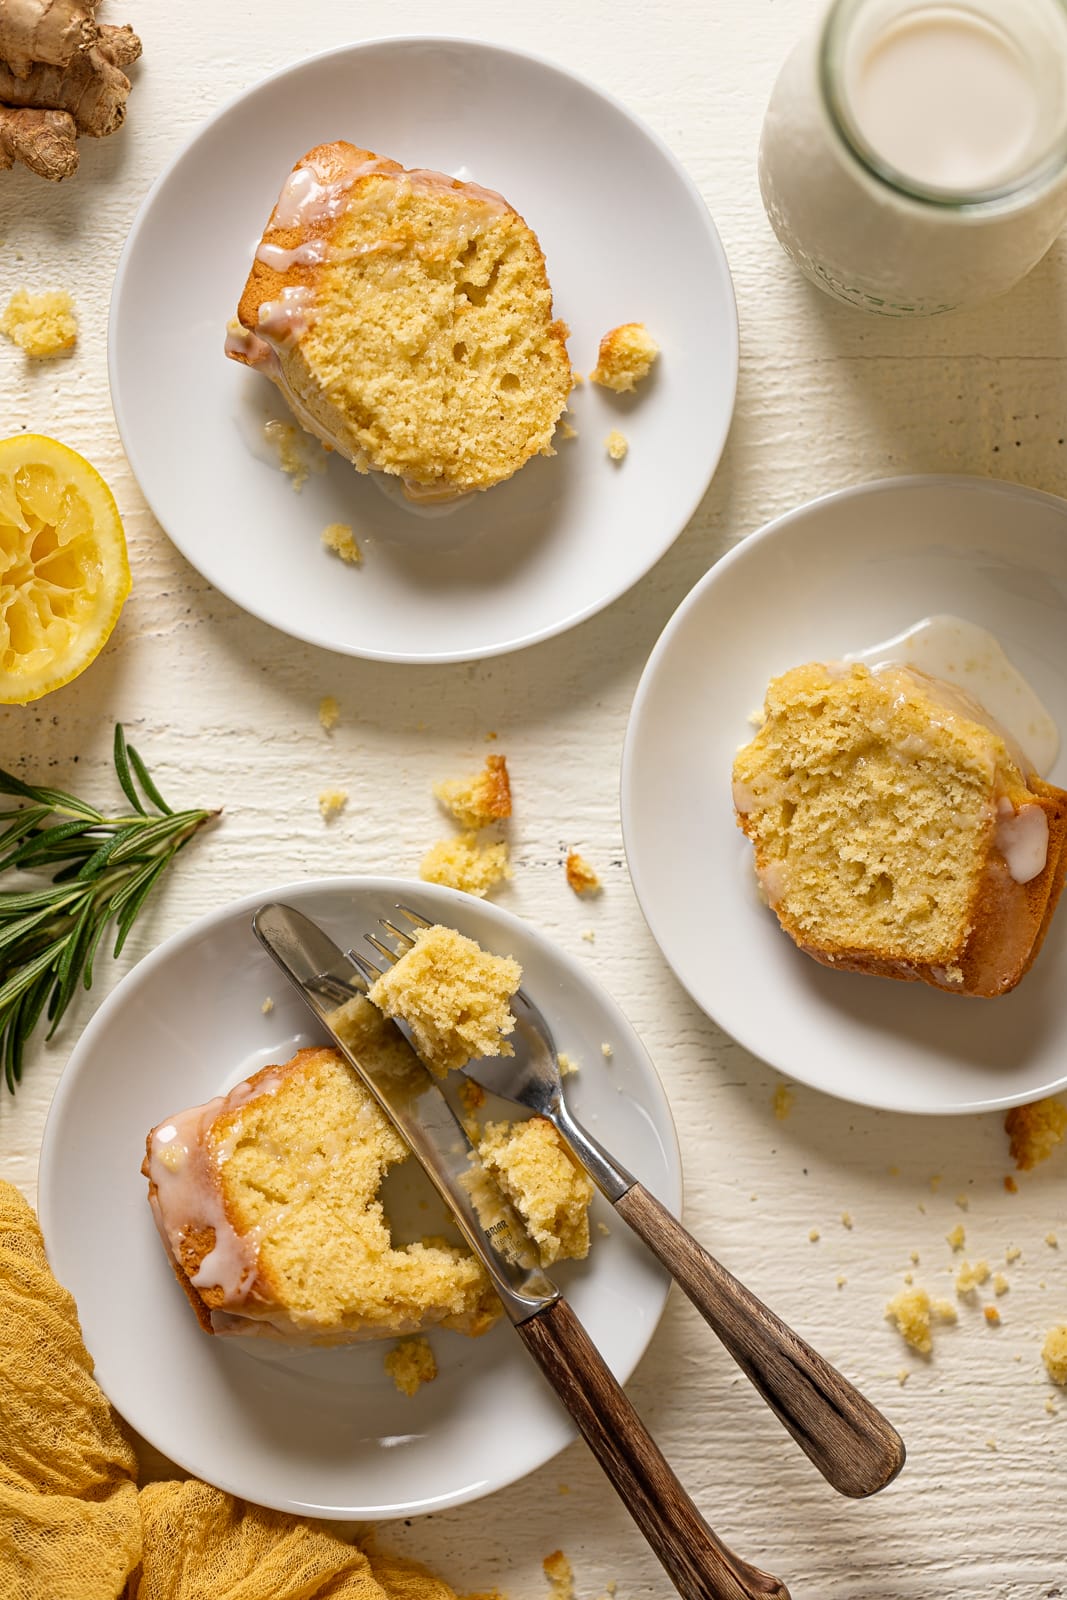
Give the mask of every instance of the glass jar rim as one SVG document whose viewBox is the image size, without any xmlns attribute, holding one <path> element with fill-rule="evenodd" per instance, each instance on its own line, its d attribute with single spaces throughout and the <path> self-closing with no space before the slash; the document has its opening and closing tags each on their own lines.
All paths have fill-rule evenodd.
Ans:
<svg viewBox="0 0 1067 1600">
<path fill-rule="evenodd" d="M 849 27 L 868 0 L 833 0 L 821 27 L 818 48 L 818 77 L 823 100 L 832 125 L 847 150 L 874 179 L 908 199 L 955 212 L 1009 208 L 1050 183 L 1067 169 L 1067 129 L 1036 161 L 1016 175 L 996 185 L 964 191 L 927 184 L 901 171 L 879 154 L 866 139 L 853 116 L 844 87 L 844 46 Z M 966 0 L 947 0 L 939 9 L 967 9 Z M 1067 26 L 1067 0 L 1048 0 L 1061 13 Z"/>
</svg>

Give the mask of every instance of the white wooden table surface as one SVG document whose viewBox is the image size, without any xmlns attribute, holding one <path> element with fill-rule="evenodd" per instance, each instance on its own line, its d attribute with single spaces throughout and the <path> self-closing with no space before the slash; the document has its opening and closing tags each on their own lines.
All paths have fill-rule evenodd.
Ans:
<svg viewBox="0 0 1067 1600">
<path fill-rule="evenodd" d="M 498 898 L 578 955 L 623 1004 L 663 1074 L 682 1136 L 690 1227 L 885 1408 L 907 1438 L 910 1462 L 898 1484 L 869 1504 L 839 1501 L 781 1432 L 680 1295 L 675 1295 L 630 1391 L 701 1507 L 731 1544 L 788 1581 L 796 1600 L 1034 1599 L 1067 1590 L 1067 1395 L 1047 1384 L 1038 1349 L 1046 1327 L 1067 1319 L 1064 1257 L 1043 1241 L 1059 1217 L 1067 1251 L 1067 1149 L 1006 1194 L 1007 1149 L 999 1118 L 920 1120 L 862 1111 L 799 1089 L 788 1120 L 773 1116 L 774 1074 L 718 1032 L 681 993 L 645 930 L 624 866 L 617 801 L 618 764 L 631 695 L 654 639 L 685 592 L 722 552 L 771 517 L 819 492 L 891 473 L 947 469 L 1008 478 L 1067 493 L 1067 250 L 1062 243 L 1014 294 L 981 311 L 916 326 L 865 318 L 822 297 L 796 275 L 774 241 L 757 196 L 755 158 L 761 116 L 779 61 L 818 9 L 813 0 L 542 1 L 534 8 L 472 0 L 343 6 L 327 0 L 110 4 L 106 20 L 132 22 L 145 40 L 126 128 L 112 140 L 83 143 L 80 176 L 55 188 L 22 173 L 0 174 L 0 302 L 16 287 L 66 286 L 76 297 L 81 331 L 73 357 L 31 367 L 6 340 L 0 349 L 3 434 L 27 427 L 55 435 L 89 456 L 112 484 L 125 520 L 136 586 L 110 647 L 83 679 L 34 706 L 0 712 L 0 764 L 96 795 L 111 793 L 110 733 L 120 717 L 173 799 L 226 806 L 225 824 L 196 844 L 53 1045 L 34 1047 L 17 1101 L 0 1103 L 1 1169 L 32 1197 L 46 1109 L 74 1038 L 109 987 L 164 936 L 255 886 L 335 870 L 412 873 L 440 826 L 429 784 L 481 761 L 486 730 L 497 730 L 516 785 L 515 882 Z M 408 670 L 340 659 L 291 641 L 240 612 L 184 564 L 148 511 L 122 454 L 109 403 L 105 355 L 108 296 L 121 243 L 148 184 L 207 114 L 263 73 L 336 43 L 390 32 L 449 31 L 532 48 L 591 75 L 649 121 L 687 166 L 715 215 L 733 270 L 741 318 L 742 372 L 733 434 L 713 486 L 686 532 L 639 588 L 565 638 L 483 665 Z M 461 1590 L 499 1585 L 512 1600 L 545 1595 L 541 1558 L 559 1546 L 572 1558 L 579 1600 L 595 1600 L 616 1579 L 620 1598 L 667 1594 L 669 1585 L 581 1445 L 487 1503 L 383 1530 L 384 1541 L 433 1563 Z M 927 1363 L 907 1353 L 882 1313 L 917 1250 L 916 1281 L 950 1294 L 948 1231 L 962 1217 L 969 1253 L 1001 1266 L 1007 1245 L 1021 1246 L 997 1330 L 964 1304 Z M 573 845 L 600 868 L 607 887 L 595 905 L 577 902 L 564 883 L 561 857 Z M 351 790 L 348 811 L 327 830 L 315 798 L 332 781 Z M 329 740 L 317 725 L 316 704 L 328 692 L 339 698 L 343 720 Z M 181 329 L 161 305 L 159 366 Z"/>
</svg>

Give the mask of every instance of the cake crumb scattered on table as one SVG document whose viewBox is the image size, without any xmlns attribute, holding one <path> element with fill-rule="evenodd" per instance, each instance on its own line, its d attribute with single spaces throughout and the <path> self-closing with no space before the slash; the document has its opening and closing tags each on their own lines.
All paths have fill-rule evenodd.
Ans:
<svg viewBox="0 0 1067 1600">
<path fill-rule="evenodd" d="M 1041 1354 L 1049 1377 L 1054 1384 L 1067 1387 L 1067 1322 L 1056 1326 L 1049 1330 L 1042 1345 Z"/>
<path fill-rule="evenodd" d="M 550 1600 L 574 1600 L 574 1579 L 571 1564 L 561 1550 L 557 1550 L 543 1559 L 543 1570 L 550 1583 Z"/>
<path fill-rule="evenodd" d="M 612 430 L 605 439 L 605 448 L 610 459 L 615 462 L 621 462 L 627 455 L 629 448 L 628 440 L 619 430 Z"/>
<path fill-rule="evenodd" d="M 339 523 L 331 523 L 322 531 L 321 541 L 325 548 L 339 557 L 343 563 L 355 566 L 362 564 L 363 558 L 362 551 L 355 537 L 351 526 Z"/>
<path fill-rule="evenodd" d="M 1029 1170 L 1049 1157 L 1067 1134 L 1067 1105 L 1052 1096 L 1029 1104 L 1012 1108 L 1005 1116 L 1004 1127 L 1009 1137 L 1010 1154 L 1019 1170 Z"/>
<path fill-rule="evenodd" d="M 795 1101 L 795 1095 L 792 1089 L 786 1082 L 782 1081 L 777 1084 L 772 1097 L 772 1104 L 775 1118 L 784 1122 L 789 1116 Z"/>
<path fill-rule="evenodd" d="M 1013 1244 L 1008 1246 L 1005 1252 L 1005 1260 L 1008 1265 L 1019 1259 L 1022 1254 L 1021 1248 Z"/>
<path fill-rule="evenodd" d="M 994 1274 L 992 1281 L 995 1295 L 999 1297 L 1008 1292 L 1010 1287 L 1009 1279 L 1002 1273 L 998 1272 Z"/>
<path fill-rule="evenodd" d="M 991 1270 L 988 1262 L 983 1259 L 972 1265 L 968 1260 L 961 1263 L 955 1278 L 956 1295 L 963 1297 L 973 1293 L 990 1278 Z"/>
<path fill-rule="evenodd" d="M 851 1213 L 846 1211 L 841 1214 L 841 1222 L 843 1227 L 847 1230 L 851 1231 L 854 1226 L 854 1221 Z"/>
<path fill-rule="evenodd" d="M 814 1227 L 810 1229 L 808 1236 L 809 1242 L 814 1243 L 819 1241 L 820 1237 L 820 1233 L 818 1229 Z"/>
<path fill-rule="evenodd" d="M 934 1174 L 929 1179 L 929 1187 L 931 1191 L 936 1193 L 944 1178 L 939 1174 Z"/>
<path fill-rule="evenodd" d="M 318 716 L 321 727 L 327 732 L 331 732 L 339 720 L 339 705 L 337 699 L 331 695 L 326 695 L 319 701 Z"/>
<path fill-rule="evenodd" d="M 587 942 L 591 944 L 595 942 L 596 936 L 595 931 L 591 929 L 582 930 L 581 937 L 585 942 Z"/>
<path fill-rule="evenodd" d="M 336 787 L 329 787 L 319 792 L 318 801 L 321 816 L 326 823 L 331 823 L 344 809 L 349 799 L 347 791 Z"/>
<path fill-rule="evenodd" d="M 843 1288 L 847 1283 L 847 1277 L 842 1274 L 838 1274 L 836 1280 L 836 1287 L 839 1289 Z"/>
<path fill-rule="evenodd" d="M 897 1371 L 897 1378 L 898 1384 L 902 1387 L 906 1384 L 911 1374 L 910 1369 L 902 1368 Z"/>
<path fill-rule="evenodd" d="M 921 1354 L 929 1356 L 933 1347 L 931 1324 L 931 1304 L 927 1290 L 920 1288 L 907 1288 L 898 1292 L 885 1306 L 885 1317 L 894 1322 L 899 1332 L 909 1346 Z"/>
<path fill-rule="evenodd" d="M 510 818 L 512 814 L 512 798 L 506 758 L 502 755 L 489 754 L 482 770 L 461 779 L 442 780 L 433 784 L 433 793 L 442 806 L 467 830 L 477 830 L 496 822 Z"/>
<path fill-rule="evenodd" d="M 274 1010 L 274 1002 L 272 996 L 267 996 L 263 1001 L 261 1007 L 261 1011 L 263 1015 L 268 1015 Z"/>
<path fill-rule="evenodd" d="M 992 1326 L 1000 1325 L 1002 1318 L 999 1310 L 995 1305 L 987 1304 L 983 1309 L 983 1315 L 986 1323 Z"/>
<path fill-rule="evenodd" d="M 969 1209 L 969 1198 L 963 1194 L 959 1194 L 955 1199 L 955 1205 L 960 1209 L 966 1211 Z"/>
<path fill-rule="evenodd" d="M 962 1224 L 957 1223 L 945 1237 L 946 1241 L 954 1252 L 961 1250 L 964 1246 L 966 1237 L 965 1230 Z"/>
<path fill-rule="evenodd" d="M 567 884 L 578 896 L 595 894 L 602 888 L 601 881 L 595 870 L 579 853 L 572 851 L 566 857 L 565 869 Z"/>
<path fill-rule="evenodd" d="M 72 297 L 63 290 L 32 294 L 20 288 L 11 297 L 0 319 L 0 331 L 33 359 L 48 359 L 73 347 L 77 338 L 77 324 Z"/>
<path fill-rule="evenodd" d="M 1044 1407 L 1047 1414 L 1051 1416 L 1058 1416 L 1058 1410 L 1051 1396 L 1045 1398 Z"/>
<path fill-rule="evenodd" d="M 460 890 L 479 898 L 485 897 L 492 888 L 512 876 L 507 843 L 502 841 L 480 844 L 475 832 L 467 832 L 435 845 L 424 856 L 420 868 L 420 877 L 424 880 Z"/>
<path fill-rule="evenodd" d="M 1058 1248 L 1058 1237 L 1054 1231 L 1049 1231 L 1045 1236 L 1045 1244 L 1051 1248 Z"/>
<path fill-rule="evenodd" d="M 402 1341 L 385 1355 L 384 1364 L 398 1391 L 410 1397 L 414 1395 L 423 1384 L 433 1381 L 439 1374 L 433 1351 L 426 1339 L 420 1336 Z"/>
<path fill-rule="evenodd" d="M 1010 1173 L 1004 1177 L 1003 1182 L 1004 1187 L 1007 1192 L 1014 1194 L 1019 1192 L 1017 1181 Z"/>
<path fill-rule="evenodd" d="M 985 1440 L 985 1445 L 988 1450 L 995 1452 L 997 1449 L 996 1439 L 991 1436 Z"/>
<path fill-rule="evenodd" d="M 920 1254 L 918 1250 L 914 1249 L 909 1252 L 909 1259 L 914 1266 L 920 1264 Z"/>
</svg>

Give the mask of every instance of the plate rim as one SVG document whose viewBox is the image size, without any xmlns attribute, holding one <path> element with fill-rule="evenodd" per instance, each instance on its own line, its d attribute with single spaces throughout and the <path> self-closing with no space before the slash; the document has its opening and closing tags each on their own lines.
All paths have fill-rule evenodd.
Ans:
<svg viewBox="0 0 1067 1600">
<path fill-rule="evenodd" d="M 160 942 L 123 975 L 90 1019 L 67 1058 L 47 1113 L 38 1162 L 37 1217 L 48 1255 L 50 1238 L 57 1237 L 58 1183 L 62 1163 L 56 1150 L 65 1103 L 92 1057 L 96 1039 L 124 1003 L 124 992 L 132 979 L 149 977 L 179 949 L 193 945 L 234 915 L 249 915 L 259 904 L 303 894 L 367 892 L 403 898 L 426 889 L 439 904 L 463 907 L 472 897 L 457 890 L 382 874 L 334 874 L 269 885 L 204 913 Z M 502 929 L 515 920 L 536 943 L 548 950 L 579 989 L 591 986 L 612 1016 L 612 1025 L 634 1039 L 662 1103 L 662 1125 L 654 1124 L 664 1137 L 672 1193 L 663 1202 L 679 1217 L 684 1212 L 684 1174 L 677 1126 L 667 1090 L 648 1049 L 610 991 L 573 956 L 530 921 L 490 901 L 478 901 L 477 906 L 501 918 Z M 279 1511 L 322 1519 L 387 1521 L 445 1510 L 473 1502 L 508 1487 L 544 1467 L 578 1437 L 575 1426 L 565 1416 L 566 1432 L 549 1453 L 490 1480 L 429 1499 L 396 1503 L 386 1508 L 312 1506 L 291 1495 L 253 1501 Z M 214 1471 L 205 1479 L 202 1462 L 189 1458 L 184 1449 L 175 1454 L 168 1442 L 129 1418 L 106 1390 L 102 1390 L 111 1405 L 146 1441 L 181 1468 L 239 1497 L 250 1498 L 245 1487 L 224 1472 Z M 662 1272 L 657 1307 L 644 1344 L 616 1375 L 624 1386 L 649 1349 L 665 1310 L 672 1280 Z"/>
<path fill-rule="evenodd" d="M 771 1059 L 745 1034 L 726 1026 L 683 978 L 659 933 L 660 920 L 649 908 L 648 882 L 633 843 L 636 831 L 633 797 L 637 730 L 658 669 L 690 612 L 697 608 L 722 574 L 743 559 L 755 547 L 783 535 L 794 523 L 831 504 L 891 490 L 946 488 L 987 492 L 1001 498 L 1030 500 L 1050 506 L 1067 520 L 1067 497 L 1010 480 L 958 473 L 907 473 L 866 480 L 825 492 L 777 515 L 743 538 L 704 573 L 683 598 L 660 633 L 646 661 L 632 700 L 624 739 L 619 782 L 621 827 L 627 864 L 636 899 L 653 940 L 675 978 L 693 1003 L 726 1037 L 735 1040 L 757 1060 L 828 1097 L 850 1104 L 900 1115 L 942 1117 L 999 1112 L 1055 1094 L 1067 1086 L 1067 1066 L 1062 1079 L 1034 1091 L 933 1106 L 889 1105 L 862 1092 L 848 1093 L 808 1081 L 804 1074 Z"/>
<path fill-rule="evenodd" d="M 385 34 L 325 48 L 272 71 L 229 98 L 195 126 L 150 185 L 132 219 L 116 265 L 108 311 L 107 362 L 109 392 L 119 438 L 138 489 L 159 527 L 185 560 L 231 603 L 269 628 L 302 642 L 344 657 L 407 665 L 440 665 L 488 659 L 516 652 L 564 634 L 612 605 L 637 586 L 676 543 L 695 515 L 719 468 L 735 417 L 740 363 L 740 335 L 736 293 L 727 254 L 709 206 L 686 168 L 657 131 L 619 98 L 584 75 L 539 52 L 470 35 L 414 32 Z M 460 46 L 525 61 L 580 86 L 588 94 L 608 104 L 648 139 L 674 170 L 699 217 L 711 251 L 718 257 L 724 288 L 723 308 L 729 328 L 727 372 L 729 398 L 719 441 L 708 457 L 707 474 L 668 544 L 644 563 L 622 587 L 611 587 L 602 597 L 538 629 L 488 646 L 421 653 L 322 642 L 309 631 L 279 624 L 210 578 L 162 519 L 143 479 L 120 394 L 118 346 L 119 304 L 141 231 L 161 191 L 197 143 L 236 108 L 279 81 L 328 60 L 378 48 L 410 44 Z"/>
</svg>

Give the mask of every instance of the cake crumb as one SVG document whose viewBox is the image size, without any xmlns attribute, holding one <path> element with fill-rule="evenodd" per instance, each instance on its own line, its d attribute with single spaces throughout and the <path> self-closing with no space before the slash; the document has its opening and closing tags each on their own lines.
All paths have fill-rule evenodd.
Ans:
<svg viewBox="0 0 1067 1600">
<path fill-rule="evenodd" d="M 601 882 L 596 872 L 588 862 L 577 852 L 572 851 L 566 857 L 565 869 L 567 884 L 578 896 L 596 894 L 602 887 Z"/>
<path fill-rule="evenodd" d="M 820 1233 L 818 1229 L 814 1227 L 810 1229 L 808 1236 L 809 1242 L 814 1243 L 819 1241 L 820 1237 Z"/>
<path fill-rule="evenodd" d="M 476 830 L 512 817 L 512 798 L 506 758 L 502 755 L 489 754 L 482 770 L 465 778 L 439 781 L 433 785 L 434 796 L 465 830 Z"/>
<path fill-rule="evenodd" d="M 1005 1260 L 1008 1265 L 1017 1260 L 1022 1254 L 1021 1248 L 1013 1244 L 1008 1246 L 1005 1252 Z"/>
<path fill-rule="evenodd" d="M 483 1107 L 486 1101 L 486 1092 L 483 1087 L 472 1079 L 465 1077 L 459 1087 L 458 1096 L 464 1109 L 471 1114 Z"/>
<path fill-rule="evenodd" d="M 1060 1386 L 1067 1386 L 1067 1322 L 1056 1326 L 1049 1330 L 1043 1343 L 1041 1353 L 1048 1375 L 1052 1382 Z"/>
<path fill-rule="evenodd" d="M 31 294 L 20 288 L 11 297 L 0 319 L 0 331 L 33 359 L 48 359 L 73 347 L 77 338 L 77 324 L 71 295 L 62 290 Z"/>
<path fill-rule="evenodd" d="M 903 1274 L 903 1279 L 904 1283 L 910 1286 L 914 1281 L 914 1276 L 912 1272 L 908 1271 Z"/>
<path fill-rule="evenodd" d="M 424 1337 L 415 1337 L 401 1342 L 385 1355 L 384 1364 L 398 1391 L 407 1396 L 413 1396 L 423 1384 L 433 1381 L 438 1375 L 436 1360 L 429 1344 Z"/>
<path fill-rule="evenodd" d="M 985 1445 L 988 1450 L 996 1452 L 997 1448 L 996 1439 L 991 1436 L 985 1440 Z"/>
<path fill-rule="evenodd" d="M 851 1231 L 855 1225 L 851 1213 L 846 1211 L 841 1214 L 841 1223 L 845 1229 Z"/>
<path fill-rule="evenodd" d="M 987 1261 L 983 1259 L 973 1265 L 966 1261 L 962 1263 L 956 1275 L 955 1284 L 957 1294 L 961 1297 L 967 1296 L 973 1293 L 989 1279 L 991 1270 Z"/>
<path fill-rule="evenodd" d="M 263 436 L 274 451 L 281 470 L 289 476 L 294 492 L 300 492 L 312 469 L 311 464 L 313 459 L 318 470 L 324 470 L 324 460 L 320 468 L 317 458 L 308 456 L 308 436 L 293 423 L 275 419 L 270 419 L 263 424 Z"/>
<path fill-rule="evenodd" d="M 595 942 L 596 936 L 595 931 L 591 929 L 582 930 L 581 936 L 582 940 L 591 944 Z"/>
<path fill-rule="evenodd" d="M 268 1015 L 274 1010 L 274 1002 L 272 997 L 268 996 L 263 1000 L 261 1007 L 261 1011 L 263 1015 Z"/>
<path fill-rule="evenodd" d="M 898 1177 L 900 1174 L 900 1168 L 896 1165 L 890 1165 L 887 1169 L 887 1174 L 891 1177 Z"/>
<path fill-rule="evenodd" d="M 564 441 L 568 441 L 578 437 L 578 431 L 567 418 L 566 414 L 561 416 L 557 426 L 557 434 L 560 439 Z"/>
<path fill-rule="evenodd" d="M 333 695 L 323 696 L 319 703 L 318 712 L 319 722 L 324 731 L 331 732 L 339 720 L 339 705 L 337 700 Z"/>
<path fill-rule="evenodd" d="M 929 1356 L 933 1347 L 931 1327 L 931 1304 L 928 1292 L 920 1287 L 900 1290 L 885 1306 L 885 1317 L 894 1322 L 898 1331 L 909 1346 L 921 1354 Z"/>
<path fill-rule="evenodd" d="M 836 1286 L 839 1290 L 847 1284 L 847 1277 L 842 1274 L 838 1274 L 836 1278 Z"/>
<path fill-rule="evenodd" d="M 620 462 L 626 457 L 629 447 L 628 440 L 619 430 L 611 430 L 605 440 L 605 448 L 610 459 L 615 462 Z"/>
<path fill-rule="evenodd" d="M 788 1118 L 795 1102 L 795 1094 L 789 1085 L 783 1081 L 778 1083 L 772 1097 L 773 1108 L 776 1119 L 783 1121 Z"/>
<path fill-rule="evenodd" d="M 634 322 L 620 325 L 610 330 L 600 340 L 597 363 L 590 375 L 590 381 L 619 393 L 633 391 L 637 385 L 648 373 L 659 352 L 659 347 L 642 323 Z"/>
<path fill-rule="evenodd" d="M 1018 1183 L 1010 1173 L 1003 1178 L 1003 1184 L 1006 1191 L 1013 1194 L 1018 1193 Z"/>
<path fill-rule="evenodd" d="M 931 1311 L 937 1320 L 944 1323 L 951 1324 L 958 1322 L 958 1314 L 955 1306 L 949 1301 L 945 1299 L 939 1299 L 931 1303 Z"/>
<path fill-rule="evenodd" d="M 344 809 L 349 799 L 347 791 L 334 787 L 321 790 L 317 799 L 323 821 L 330 824 Z"/>
<path fill-rule="evenodd" d="M 599 1233 L 604 1236 L 610 1236 L 610 1228 L 602 1221 L 598 1221 L 596 1226 Z"/>
<path fill-rule="evenodd" d="M 902 1387 L 906 1384 L 911 1374 L 910 1369 L 902 1368 L 897 1371 L 897 1378 L 898 1384 Z"/>
<path fill-rule="evenodd" d="M 561 1076 L 564 1077 L 572 1075 L 580 1071 L 580 1063 L 576 1062 L 568 1053 L 560 1051 L 557 1055 L 557 1062 Z"/>
<path fill-rule="evenodd" d="M 485 897 L 497 884 L 512 877 L 507 843 L 501 841 L 480 845 L 475 832 L 467 832 L 432 846 L 420 864 L 420 877 L 424 880 L 460 890 L 479 898 Z"/>
<path fill-rule="evenodd" d="M 939 1174 L 934 1174 L 929 1179 L 929 1187 L 931 1191 L 936 1193 L 944 1178 Z"/>
<path fill-rule="evenodd" d="M 321 541 L 325 548 L 339 557 L 343 563 L 355 566 L 362 564 L 363 557 L 361 548 L 356 540 L 351 526 L 339 523 L 331 523 L 322 531 Z"/>
<path fill-rule="evenodd" d="M 985 1320 L 989 1325 L 994 1326 L 1000 1325 L 1001 1321 L 1001 1315 L 999 1310 L 995 1305 L 987 1304 L 983 1309 L 983 1313 Z"/>
<path fill-rule="evenodd" d="M 958 1222 L 945 1237 L 946 1241 L 954 1252 L 961 1250 L 964 1246 L 966 1237 L 964 1226 Z"/>
<path fill-rule="evenodd" d="M 1058 1410 L 1051 1396 L 1045 1398 L 1044 1407 L 1047 1414 L 1051 1416 L 1057 1416 Z"/>
<path fill-rule="evenodd" d="M 1047 1246 L 1054 1249 L 1058 1248 L 1058 1237 L 1055 1232 L 1051 1231 L 1045 1235 L 1045 1242 Z"/>
<path fill-rule="evenodd" d="M 1018 1170 L 1029 1170 L 1049 1157 L 1067 1134 L 1067 1105 L 1055 1098 L 1050 1097 L 1010 1109 L 1004 1118 L 1004 1128 L 1009 1137 L 1009 1150 Z"/>
<path fill-rule="evenodd" d="M 918 1250 L 914 1249 L 909 1252 L 909 1259 L 913 1265 L 918 1265 L 920 1262 L 920 1254 Z"/>
<path fill-rule="evenodd" d="M 955 1198 L 955 1204 L 960 1210 L 967 1211 L 969 1208 L 969 1199 L 966 1195 L 962 1194 Z"/>
<path fill-rule="evenodd" d="M 612 1044 L 608 1041 L 601 1042 L 601 1051 L 602 1057 L 608 1060 L 612 1059 L 614 1054 L 614 1049 Z"/>
<path fill-rule="evenodd" d="M 572 1565 L 560 1549 L 544 1558 L 542 1565 L 545 1575 L 550 1584 L 550 1600 L 574 1600 L 574 1583 Z"/>
<path fill-rule="evenodd" d="M 1009 1279 L 1002 1273 L 998 1272 L 994 1274 L 992 1281 L 994 1293 L 999 1297 L 1008 1292 L 1010 1287 Z"/>
</svg>

